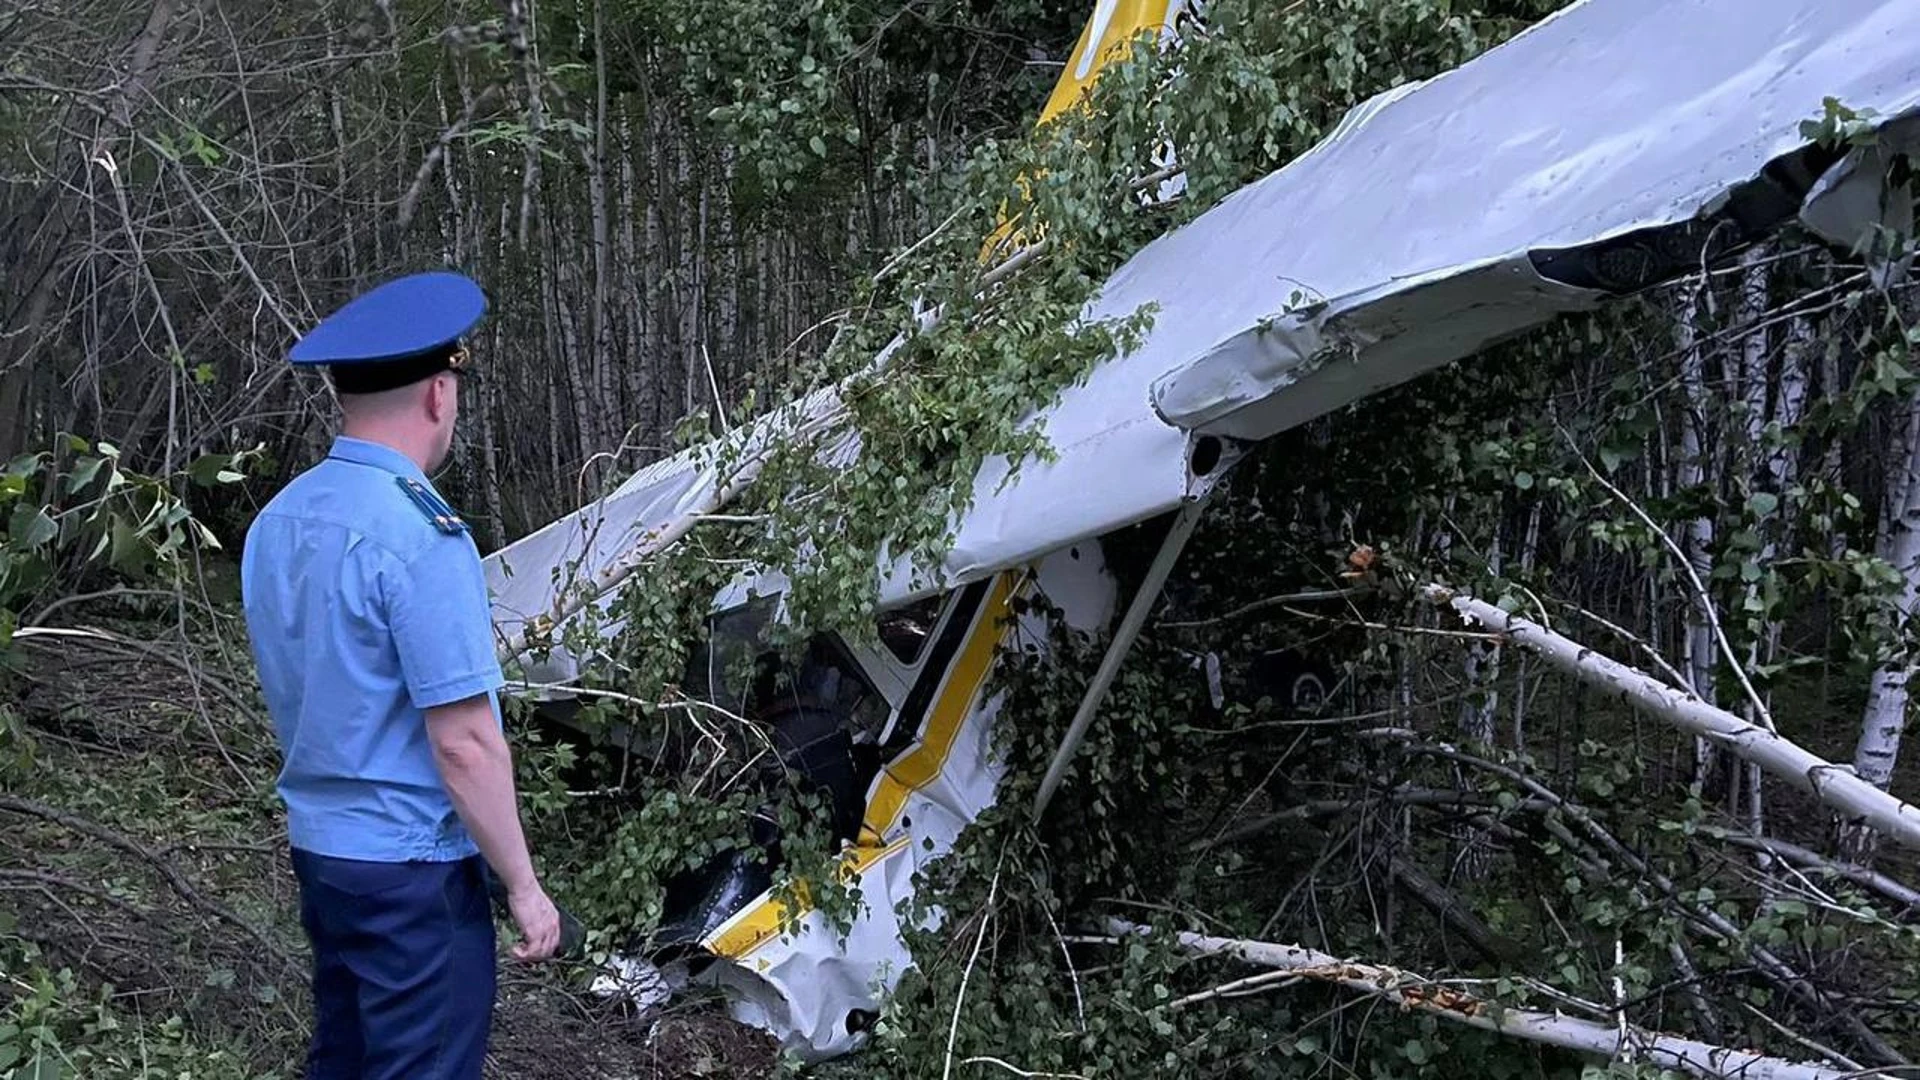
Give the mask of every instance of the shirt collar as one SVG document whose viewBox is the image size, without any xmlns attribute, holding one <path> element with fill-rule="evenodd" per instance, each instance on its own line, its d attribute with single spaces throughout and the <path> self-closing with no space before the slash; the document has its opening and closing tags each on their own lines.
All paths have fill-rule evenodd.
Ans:
<svg viewBox="0 0 1920 1080">
<path fill-rule="evenodd" d="M 426 476 L 413 460 L 394 448 L 375 442 L 342 435 L 336 437 L 328 456 L 340 460 L 378 468 L 396 475 L 426 481 Z"/>
</svg>

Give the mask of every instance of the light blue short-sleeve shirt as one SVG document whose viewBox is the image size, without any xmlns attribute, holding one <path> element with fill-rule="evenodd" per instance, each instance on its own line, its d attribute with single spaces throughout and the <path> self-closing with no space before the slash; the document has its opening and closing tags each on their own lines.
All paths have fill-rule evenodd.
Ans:
<svg viewBox="0 0 1920 1080">
<path fill-rule="evenodd" d="M 423 710 L 485 693 L 498 716 L 497 690 L 505 683 L 493 642 L 488 596 L 478 552 L 467 531 L 443 532 L 402 482 L 432 486 L 416 464 L 394 448 L 341 436 L 323 461 L 294 479 L 267 504 L 247 532 L 240 569 L 245 615 L 264 695 L 284 756 L 276 787 L 286 805 L 291 846 L 321 855 L 379 861 L 450 861 L 478 852 L 443 786 L 428 739 Z"/>
</svg>

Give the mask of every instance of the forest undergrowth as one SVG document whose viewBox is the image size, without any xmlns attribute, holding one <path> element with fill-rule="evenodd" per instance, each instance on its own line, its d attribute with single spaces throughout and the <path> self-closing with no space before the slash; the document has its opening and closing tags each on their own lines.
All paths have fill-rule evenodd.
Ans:
<svg viewBox="0 0 1920 1080">
<path fill-rule="evenodd" d="M 0 1075 L 27 1078 L 254 1080 L 298 1076 L 310 1024 L 305 946 L 284 838 L 284 815 L 271 789 L 279 757 L 263 715 L 234 596 L 233 567 L 209 560 L 203 593 L 179 596 L 124 587 L 62 605 L 65 615 L 87 627 L 84 637 L 23 637 L 13 644 L 16 681 L 0 707 L 10 726 L 0 806 L 0 997 Z M 663 1077 L 763 1077 L 775 1072 L 776 1048 L 763 1034 L 736 1024 L 711 1000 L 681 1001 L 638 1019 L 631 1009 L 580 990 L 580 963 L 525 966 L 503 957 L 488 1077 L 647 1080 Z"/>
</svg>

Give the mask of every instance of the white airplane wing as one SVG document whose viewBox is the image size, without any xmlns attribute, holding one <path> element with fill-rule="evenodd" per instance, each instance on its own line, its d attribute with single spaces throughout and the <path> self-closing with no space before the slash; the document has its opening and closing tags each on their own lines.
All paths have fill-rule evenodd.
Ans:
<svg viewBox="0 0 1920 1080">
<path fill-rule="evenodd" d="M 1880 212 L 1874 153 L 1837 154 L 1810 145 L 1801 123 L 1819 118 L 1828 97 L 1872 114 L 1882 144 L 1920 146 L 1920 3 L 1913 0 L 1582 0 L 1460 68 L 1358 105 L 1320 145 L 1140 251 L 1107 280 L 1085 316 L 1119 317 L 1151 302 L 1159 311 L 1140 348 L 1099 367 L 1039 418 L 1059 458 L 1027 463 L 1006 486 L 1007 461 L 989 461 L 977 479 L 975 501 L 939 571 L 951 587 L 1174 508 L 1217 475 L 1238 444 L 1263 439 L 1553 318 L 1699 267 L 1704 253 L 1749 240 L 1797 217 L 1844 247 Z M 716 481 L 686 454 L 646 470 L 612 495 L 487 558 L 502 628 L 552 606 L 554 567 L 578 557 L 590 576 L 645 532 L 683 518 Z M 887 596 L 908 592 L 904 574 L 887 574 Z"/>
</svg>

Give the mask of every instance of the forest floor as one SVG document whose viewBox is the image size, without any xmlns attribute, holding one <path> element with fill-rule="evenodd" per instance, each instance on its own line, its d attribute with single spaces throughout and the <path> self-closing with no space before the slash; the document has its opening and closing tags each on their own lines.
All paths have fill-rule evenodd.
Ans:
<svg viewBox="0 0 1920 1080">
<path fill-rule="evenodd" d="M 0 957 L 0 1021 L 19 1022 L 37 985 L 56 1000 L 37 1011 L 66 1076 L 296 1077 L 308 1032 L 307 956 L 273 780 L 277 759 L 238 622 L 228 609 L 200 628 L 138 619 L 103 628 L 114 637 L 19 638 L 13 672 L 0 668 Z M 764 1034 L 736 1023 L 712 1000 L 671 1004 L 645 1017 L 576 989 L 588 980 L 580 965 L 520 966 L 504 955 L 505 923 L 488 1077 L 565 1077 L 586 1080 L 771 1076 L 777 1071 L 776 1046 Z M 31 1061 L 27 1040 L 0 1022 L 0 1059 L 13 1047 Z"/>
</svg>

